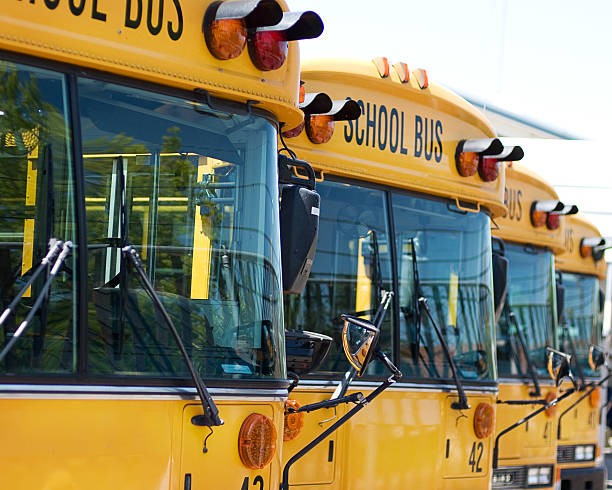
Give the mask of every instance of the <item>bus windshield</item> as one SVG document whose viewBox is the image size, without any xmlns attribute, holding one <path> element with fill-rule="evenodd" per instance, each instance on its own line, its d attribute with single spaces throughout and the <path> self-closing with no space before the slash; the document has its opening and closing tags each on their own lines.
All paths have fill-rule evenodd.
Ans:
<svg viewBox="0 0 612 490">
<path fill-rule="evenodd" d="M 68 92 L 65 74 L 7 63 L 0 66 L 7 103 L 1 116 L 0 181 L 3 186 L 0 222 L 0 307 L 7 305 L 44 254 L 50 237 L 74 241 L 76 254 L 87 253 L 87 297 L 81 297 L 75 281 L 77 264 L 72 256 L 54 282 L 48 300 L 1 367 L 6 374 L 75 374 L 78 367 L 90 377 L 189 378 L 189 373 L 175 341 L 127 260 L 122 258 L 121 247 L 132 244 L 143 259 L 145 269 L 179 333 L 197 370 L 203 378 L 285 378 L 284 357 L 275 126 L 267 119 L 245 110 L 239 115 L 217 102 L 214 107 L 185 99 L 87 78 L 78 78 L 75 90 Z M 34 283 L 2 330 L 4 344 L 8 341 L 37 296 L 42 278 Z M 86 336 L 76 313 L 76 301 L 88 301 Z M 86 246 L 78 242 L 75 231 L 78 215 L 85 215 Z M 82 201 L 75 200 L 75 172 L 83 177 Z M 81 114 L 77 121 L 69 120 L 70 96 Z M 82 149 L 82 158 L 73 159 L 71 148 Z M 71 134 L 79 146 L 71 145 Z"/>
<path fill-rule="evenodd" d="M 585 375 L 597 377 L 599 373 L 593 372 L 588 363 L 588 354 L 590 345 L 598 345 L 601 339 L 601 317 L 599 307 L 599 282 L 597 277 L 588 275 L 562 272 L 562 279 L 565 290 L 565 306 L 559 332 L 560 338 L 560 345 L 565 352 L 573 354 L 574 346 L 576 350 L 575 355 Z M 573 347 L 569 338 L 573 341 Z"/>
<path fill-rule="evenodd" d="M 538 377 L 548 378 L 547 367 L 546 346 L 553 346 L 553 284 L 552 253 L 545 249 L 527 245 L 506 243 L 505 254 L 509 261 L 508 274 L 508 292 L 507 301 L 497 326 L 497 354 L 499 375 L 527 377 L 529 374 L 527 361 L 521 348 L 515 325 L 510 318 L 510 312 L 514 313 L 518 327 L 521 331 L 527 351 Z"/>
</svg>

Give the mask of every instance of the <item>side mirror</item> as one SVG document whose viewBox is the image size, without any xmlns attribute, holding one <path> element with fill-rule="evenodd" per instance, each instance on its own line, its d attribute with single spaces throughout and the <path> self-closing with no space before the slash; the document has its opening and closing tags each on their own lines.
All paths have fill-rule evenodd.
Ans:
<svg viewBox="0 0 612 490">
<path fill-rule="evenodd" d="M 588 363 L 593 371 L 597 371 L 600 367 L 604 365 L 606 360 L 606 356 L 603 350 L 596 346 L 591 345 L 589 349 L 588 358 Z"/>
<path fill-rule="evenodd" d="M 280 214 L 281 253 L 283 289 L 286 294 L 299 294 L 303 291 L 310 273 L 316 250 L 318 236 L 320 196 L 316 191 L 296 184 L 290 184 L 283 187 L 281 197 Z"/>
<path fill-rule="evenodd" d="M 605 292 L 601 289 L 599 289 L 599 313 L 603 313 L 605 306 Z"/>
<path fill-rule="evenodd" d="M 285 334 L 287 369 L 293 372 L 299 376 L 302 376 L 316 370 L 325 359 L 330 349 L 332 341 L 331 337 L 325 335 L 307 331 L 287 330 Z"/>
<path fill-rule="evenodd" d="M 559 387 L 564 378 L 568 377 L 573 383 L 574 381 L 570 368 L 571 356 L 557 350 L 548 347 L 548 360 L 547 367 L 549 375 L 555 383 L 555 386 Z"/>
<path fill-rule="evenodd" d="M 507 275 L 509 260 L 504 256 L 497 253 L 493 253 L 492 258 L 493 280 L 493 292 L 494 302 L 495 324 L 497 324 L 501 315 L 506 302 L 508 288 Z"/>
<path fill-rule="evenodd" d="M 380 331 L 372 322 L 361 318 L 343 314 L 341 317 L 344 321 L 342 333 L 342 341 L 345 354 L 349 362 L 356 370 L 359 377 L 364 373 L 376 350 L 377 349 Z"/>
<path fill-rule="evenodd" d="M 564 312 L 565 292 L 565 288 L 562 282 L 561 274 L 557 274 L 556 281 L 556 296 L 557 316 L 557 320 L 560 324 Z"/>
</svg>

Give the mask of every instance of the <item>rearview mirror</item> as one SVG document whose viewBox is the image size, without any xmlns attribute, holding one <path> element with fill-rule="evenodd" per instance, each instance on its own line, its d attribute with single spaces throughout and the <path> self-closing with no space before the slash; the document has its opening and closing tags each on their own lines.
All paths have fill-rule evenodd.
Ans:
<svg viewBox="0 0 612 490">
<path fill-rule="evenodd" d="M 303 291 L 310 273 L 316 250 L 318 237 L 320 197 L 317 192 L 300 185 L 290 184 L 283 187 L 281 195 L 280 214 L 281 252 L 283 289 L 286 294 L 299 294 Z"/>
<path fill-rule="evenodd" d="M 604 365 L 606 360 L 606 356 L 603 350 L 596 346 L 591 345 L 589 349 L 588 359 L 588 363 L 592 370 L 595 371 L 599 368 Z"/>
<path fill-rule="evenodd" d="M 285 330 L 285 336 L 286 352 L 287 370 L 293 372 L 299 376 L 307 374 L 314 371 L 319 367 L 326 357 L 331 346 L 332 338 L 326 335 L 307 331 L 289 330 Z"/>
<path fill-rule="evenodd" d="M 564 378 L 568 377 L 573 382 L 574 382 L 570 367 L 571 356 L 557 350 L 548 347 L 548 357 L 547 368 L 550 376 L 555 383 L 555 386 L 559 387 Z"/>
<path fill-rule="evenodd" d="M 497 324 L 502 313 L 506 301 L 508 286 L 507 279 L 507 275 L 509 260 L 504 256 L 497 253 L 493 253 L 492 258 L 493 280 L 493 291 L 495 314 L 495 324 Z"/>
<path fill-rule="evenodd" d="M 370 321 L 360 318 L 344 314 L 340 316 L 344 321 L 342 333 L 342 341 L 345 354 L 349 362 L 356 370 L 359 377 L 364 373 L 376 350 L 380 333 L 380 330 Z"/>
</svg>

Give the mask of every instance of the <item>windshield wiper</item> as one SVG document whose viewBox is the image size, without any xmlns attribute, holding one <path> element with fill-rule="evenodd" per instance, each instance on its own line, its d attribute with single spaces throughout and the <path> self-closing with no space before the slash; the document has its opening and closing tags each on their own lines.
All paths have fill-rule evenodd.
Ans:
<svg viewBox="0 0 612 490">
<path fill-rule="evenodd" d="M 420 333 L 422 320 L 421 309 L 424 310 L 431 323 L 442 346 L 444 354 L 449 364 L 458 393 L 459 400 L 451 404 L 451 409 L 461 410 L 470 408 L 465 392 L 460 379 L 457 373 L 456 367 L 445 338 L 440 328 L 433 317 L 426 299 L 422 292 L 418 270 L 418 265 L 414 243 L 414 238 L 411 238 L 412 245 L 411 250 L 413 273 L 414 292 L 417 299 L 417 346 L 420 346 Z"/>
<path fill-rule="evenodd" d="M 201 378 L 195 369 L 178 332 L 159 297 L 155 291 L 144 269 L 140 256 L 133 246 L 129 245 L 120 250 L 131 262 L 141 278 L 144 287 L 166 323 L 172 334 L 185 362 L 190 373 L 203 407 L 203 415 L 197 415 L 192 417 L 191 421 L 194 425 L 201 426 L 219 426 L 225 423 L 220 419 L 218 409 Z"/>
<path fill-rule="evenodd" d="M 541 391 L 536 371 L 526 346 L 521 329 L 520 328 L 518 322 L 514 313 L 508 304 L 509 315 L 508 313 L 510 322 L 514 325 L 516 334 L 520 345 L 527 362 L 527 369 L 532 380 L 534 386 L 534 390 L 529 393 L 530 396 L 537 397 L 541 396 Z"/>
<path fill-rule="evenodd" d="M 8 342 L 0 353 L 0 362 L 4 359 L 9 352 L 28 326 L 34 316 L 38 311 L 47 297 L 50 287 L 53 281 L 71 250 L 73 245 L 71 241 L 63 242 L 54 238 L 49 241 L 49 251 L 36 268 L 26 283 L 17 295 L 5 310 L 0 317 L 0 327 L 4 323 L 9 316 L 15 309 L 18 303 L 36 278 L 47 268 L 53 259 L 57 256 L 49 273 L 47 278 L 33 304 L 28 314 L 13 334 L 11 340 Z"/>
</svg>

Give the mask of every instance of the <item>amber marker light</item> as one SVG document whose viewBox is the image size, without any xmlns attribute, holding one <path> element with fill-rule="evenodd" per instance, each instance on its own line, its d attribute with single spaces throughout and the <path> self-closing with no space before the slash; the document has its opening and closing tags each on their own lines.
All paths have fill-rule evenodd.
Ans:
<svg viewBox="0 0 612 490">
<path fill-rule="evenodd" d="M 488 403 L 479 403 L 475 410 L 474 417 L 474 431 L 477 438 L 482 439 L 487 437 L 491 434 L 493 430 L 495 414 L 492 406 Z"/>
<path fill-rule="evenodd" d="M 304 103 L 305 99 L 305 89 L 304 82 L 302 81 L 300 81 L 299 94 L 299 104 L 300 104 Z"/>
<path fill-rule="evenodd" d="M 589 400 L 591 407 L 596 408 L 600 407 L 601 397 L 601 392 L 599 388 L 597 388 L 591 392 L 589 396 Z"/>
<path fill-rule="evenodd" d="M 262 469 L 271 462 L 275 452 L 277 434 L 272 419 L 262 414 L 252 413 L 244 421 L 240 429 L 238 441 L 238 449 L 240 458 L 244 466 L 250 469 Z"/>
<path fill-rule="evenodd" d="M 553 418 L 555 415 L 557 411 L 557 405 L 553 405 L 545 410 L 545 415 L 549 418 Z M 557 395 L 555 391 L 551 391 L 546 394 L 545 398 L 546 404 L 547 404 L 553 401 L 553 400 L 557 398 Z"/>
<path fill-rule="evenodd" d="M 215 58 L 222 60 L 228 60 L 236 58 L 242 53 L 246 45 L 249 29 L 277 24 L 282 18 L 283 14 L 281 7 L 273 0 L 240 0 L 236 1 L 215 1 L 207 9 L 203 21 L 202 28 L 208 49 Z"/>
<path fill-rule="evenodd" d="M 463 152 L 458 155 L 457 161 L 457 169 L 460 175 L 464 177 L 469 177 L 475 175 L 478 170 L 478 168 L 480 157 L 478 153 L 474 152 Z"/>
<path fill-rule="evenodd" d="M 474 175 L 478 172 L 481 173 L 481 178 L 491 178 L 495 173 L 494 181 L 499 173 L 499 167 L 497 157 L 491 158 L 490 156 L 499 154 L 504 148 L 500 140 L 496 138 L 485 139 L 463 140 L 458 142 L 455 152 L 455 161 L 458 173 L 464 177 L 470 177 Z"/>
<path fill-rule="evenodd" d="M 307 135 L 311 142 L 318 144 L 327 143 L 332 137 L 334 129 L 334 121 L 332 116 L 326 115 L 313 115 L 308 117 L 305 126 Z"/>
<path fill-rule="evenodd" d="M 291 441 L 298 437 L 303 428 L 304 420 L 304 413 L 290 413 L 286 410 L 290 408 L 296 410 L 302 406 L 295 400 L 288 399 L 285 403 L 284 428 L 283 439 L 285 441 Z"/>
</svg>

